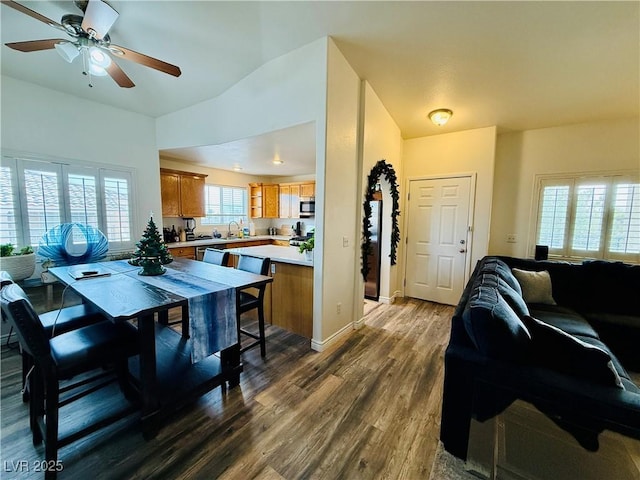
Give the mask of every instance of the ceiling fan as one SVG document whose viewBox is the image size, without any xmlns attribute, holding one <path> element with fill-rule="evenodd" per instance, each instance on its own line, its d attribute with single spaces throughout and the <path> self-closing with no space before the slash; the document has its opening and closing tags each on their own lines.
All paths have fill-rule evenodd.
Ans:
<svg viewBox="0 0 640 480">
<path fill-rule="evenodd" d="M 63 15 L 60 24 L 12 0 L 0 0 L 4 4 L 27 15 L 62 31 L 71 36 L 73 40 L 51 39 L 6 43 L 8 47 L 23 52 L 31 52 L 51 49 L 55 49 L 70 64 L 77 56 L 82 55 L 84 69 L 83 73 L 89 76 L 89 86 L 92 87 L 91 76 L 100 76 L 109 75 L 120 87 L 130 88 L 136 85 L 117 64 L 111 56 L 118 58 L 123 58 L 177 77 L 181 75 L 181 71 L 179 67 L 160 60 L 111 43 L 108 32 L 118 18 L 119 13 L 102 0 L 75 0 L 74 3 L 84 12 L 84 16 L 72 14 Z"/>
</svg>

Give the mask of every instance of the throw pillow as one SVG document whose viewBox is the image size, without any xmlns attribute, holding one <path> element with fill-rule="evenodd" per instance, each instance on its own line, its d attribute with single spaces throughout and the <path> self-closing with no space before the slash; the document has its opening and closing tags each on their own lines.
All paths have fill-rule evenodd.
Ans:
<svg viewBox="0 0 640 480">
<path fill-rule="evenodd" d="M 534 363 L 547 367 L 566 374 L 609 386 L 625 389 L 620 377 L 614 366 L 610 354 L 596 345 L 591 345 L 553 326 L 527 315 L 521 318 L 531 335 L 530 354 Z"/>
<path fill-rule="evenodd" d="M 528 271 L 515 268 L 511 270 L 521 286 L 522 292 L 522 296 L 527 304 L 536 303 L 557 305 L 552 295 L 552 288 L 551 279 L 548 271 Z"/>
</svg>

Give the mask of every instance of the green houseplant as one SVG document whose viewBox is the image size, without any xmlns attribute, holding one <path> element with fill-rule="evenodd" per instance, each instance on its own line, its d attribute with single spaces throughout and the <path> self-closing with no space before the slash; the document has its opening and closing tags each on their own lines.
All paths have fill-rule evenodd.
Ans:
<svg viewBox="0 0 640 480">
<path fill-rule="evenodd" d="M 35 270 L 35 254 L 32 246 L 26 246 L 14 253 L 15 247 L 12 243 L 0 244 L 0 269 L 9 273 L 14 281 L 19 281 L 32 276 Z"/>
<path fill-rule="evenodd" d="M 314 237 L 311 237 L 310 239 L 304 242 L 299 245 L 299 252 L 305 254 L 306 258 L 310 260 L 312 258 L 312 254 L 314 247 Z"/>
</svg>

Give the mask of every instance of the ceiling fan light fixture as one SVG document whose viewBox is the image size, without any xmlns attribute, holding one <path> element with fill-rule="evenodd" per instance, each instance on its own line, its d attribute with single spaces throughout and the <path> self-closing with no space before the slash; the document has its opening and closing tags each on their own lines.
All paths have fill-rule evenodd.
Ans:
<svg viewBox="0 0 640 480">
<path fill-rule="evenodd" d="M 428 116 L 433 123 L 437 126 L 444 126 L 449 120 L 454 113 L 449 109 L 437 109 L 430 112 Z"/>
<path fill-rule="evenodd" d="M 58 43 L 54 45 L 55 49 L 62 58 L 69 63 L 71 63 L 78 56 L 80 52 L 76 45 L 70 42 L 61 42 L 63 43 Z"/>
<path fill-rule="evenodd" d="M 107 75 L 107 71 L 102 67 L 91 62 L 89 62 L 89 72 L 91 76 L 105 76 Z"/>
<path fill-rule="evenodd" d="M 111 64 L 111 60 L 110 56 L 99 48 L 95 47 L 89 47 L 89 55 L 90 63 L 103 69 L 107 68 Z"/>
</svg>

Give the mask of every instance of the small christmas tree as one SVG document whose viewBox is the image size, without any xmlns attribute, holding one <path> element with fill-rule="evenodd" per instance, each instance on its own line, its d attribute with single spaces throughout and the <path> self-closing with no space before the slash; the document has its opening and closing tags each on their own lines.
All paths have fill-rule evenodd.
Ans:
<svg viewBox="0 0 640 480">
<path fill-rule="evenodd" d="M 136 244 L 137 248 L 129 262 L 130 264 L 143 267 L 138 274 L 148 276 L 159 275 L 167 272 L 163 265 L 171 263 L 173 259 L 168 249 L 164 243 L 151 215 L 147 227 L 140 241 Z"/>
</svg>

